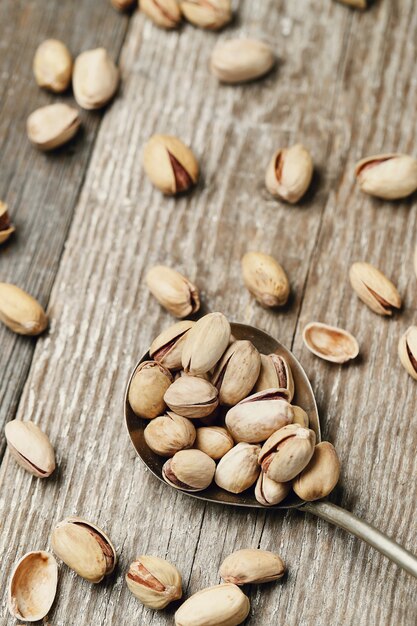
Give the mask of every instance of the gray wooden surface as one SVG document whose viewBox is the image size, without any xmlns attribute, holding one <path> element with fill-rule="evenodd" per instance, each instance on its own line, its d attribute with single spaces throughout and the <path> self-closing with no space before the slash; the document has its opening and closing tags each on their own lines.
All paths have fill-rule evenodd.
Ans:
<svg viewBox="0 0 417 626">
<path fill-rule="evenodd" d="M 398 150 L 416 154 L 417 84 L 415 74 L 417 15 L 413 0 L 379 1 L 363 15 L 326 0 L 241 2 L 235 24 L 218 35 L 184 26 L 179 32 L 162 32 L 137 13 L 132 16 L 121 53 L 122 83 L 120 94 L 104 116 L 84 115 L 88 131 L 68 149 L 51 156 L 37 155 L 26 143 L 23 123 L 29 110 L 52 99 L 32 85 L 30 63 L 37 43 L 46 36 L 58 36 L 70 43 L 74 52 L 102 42 L 116 55 L 126 31 L 126 18 L 113 12 L 107 3 L 34 2 L 16 3 L 5 0 L 0 7 L 6 28 L 2 38 L 0 192 L 15 216 L 20 236 L 0 251 L 0 277 L 25 287 L 46 304 L 52 320 L 50 332 L 35 343 L 0 329 L 0 409 L 3 422 L 15 417 L 35 420 L 50 434 L 60 467 L 52 479 L 40 482 L 19 469 L 6 452 L 0 468 L 1 573 L 3 590 L 15 560 L 28 550 L 48 547 L 51 527 L 65 515 L 77 514 L 101 525 L 113 539 L 120 557 L 118 570 L 105 582 L 93 587 L 62 566 L 58 597 L 49 617 L 50 626 L 127 624 L 156 625 L 173 624 L 173 609 L 157 614 L 142 608 L 124 586 L 124 572 L 135 554 L 152 553 L 174 561 L 183 574 L 185 595 L 218 581 L 218 565 L 233 549 L 258 546 L 280 552 L 290 571 L 281 583 L 247 589 L 253 607 L 247 624 L 413 626 L 417 619 L 416 581 L 358 540 L 303 513 L 278 514 L 205 506 L 158 483 L 140 464 L 126 435 L 122 412 L 123 392 L 130 370 L 157 332 L 172 321 L 148 294 L 143 279 L 146 268 L 159 261 L 180 269 L 200 286 L 207 310 L 222 310 L 231 320 L 258 325 L 292 348 L 311 378 L 321 413 L 323 434 L 337 447 L 343 466 L 341 481 L 330 499 L 358 514 L 417 554 L 415 518 L 416 468 L 415 383 L 404 373 L 395 355 L 398 336 L 415 320 L 417 287 L 411 260 L 416 230 L 415 199 L 386 204 L 360 194 L 354 184 L 353 165 L 359 157 L 374 152 Z M 173 132 L 192 145 L 201 163 L 202 180 L 194 193 L 176 200 L 163 198 L 146 180 L 140 162 L 142 145 L 153 132 Z M 216 40 L 240 33 L 262 38 L 274 45 L 279 57 L 278 68 L 265 80 L 242 87 L 221 86 L 207 72 L 207 59 Z M 281 205 L 268 196 L 263 185 L 264 169 L 275 147 L 300 140 L 311 149 L 318 169 L 312 190 L 298 208 Z M 239 260 L 248 248 L 273 253 L 289 273 L 293 296 L 285 311 L 264 311 L 252 301 L 241 284 Z M 394 279 L 404 297 L 404 311 L 392 320 L 379 318 L 359 302 L 348 285 L 347 272 L 354 259 L 372 262 Z M 362 358 L 344 368 L 321 362 L 303 348 L 300 331 L 312 319 L 342 325 L 358 336 Z M 3 594 L 0 623 L 13 624 L 7 613 Z"/>
</svg>

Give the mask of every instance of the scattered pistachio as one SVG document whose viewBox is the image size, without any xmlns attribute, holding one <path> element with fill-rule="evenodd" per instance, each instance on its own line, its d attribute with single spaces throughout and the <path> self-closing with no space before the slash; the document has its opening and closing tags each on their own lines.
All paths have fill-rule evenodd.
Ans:
<svg viewBox="0 0 417 626">
<path fill-rule="evenodd" d="M 282 578 L 286 572 L 285 564 L 279 556 L 271 552 L 258 549 L 243 549 L 230 554 L 221 564 L 219 573 L 222 579 L 227 583 L 232 583 L 238 585 L 267 583 Z"/>
<path fill-rule="evenodd" d="M 73 85 L 74 97 L 80 107 L 89 110 L 102 108 L 112 99 L 117 90 L 119 83 L 119 71 L 112 59 L 103 47 L 83 52 L 75 59 L 73 74 Z"/>
<path fill-rule="evenodd" d="M 401 298 L 394 284 L 381 272 L 370 264 L 363 262 L 356 262 L 350 267 L 349 276 L 351 285 L 359 297 L 371 310 L 380 315 L 391 316 L 394 311 L 401 308 Z"/>
<path fill-rule="evenodd" d="M 184 345 L 187 333 L 196 322 L 189 320 L 183 320 L 171 326 L 160 334 L 151 344 L 149 351 L 150 357 L 165 367 L 171 370 L 177 370 L 181 369 L 182 350 Z"/>
<path fill-rule="evenodd" d="M 182 597 L 182 578 L 176 567 L 167 561 L 158 557 L 145 555 L 141 555 L 134 560 L 131 564 L 125 578 L 128 587 L 132 594 L 137 598 L 147 607 L 155 610 L 159 610 L 165 608 L 170 603 Z"/>
<path fill-rule="evenodd" d="M 23 421 L 15 419 L 7 423 L 5 429 L 5 435 L 10 453 L 17 462 L 20 465 L 27 471 L 36 476 L 42 478 L 49 477 L 55 469 L 55 458 L 54 451 L 47 435 L 34 423 L 30 421 Z"/>
<path fill-rule="evenodd" d="M 179 139 L 173 136 L 163 135 L 154 135 L 149 140 L 144 147 L 143 158 L 143 165 L 146 173 L 153 185 L 162 191 L 165 195 L 174 195 L 186 191 L 196 184 L 199 174 L 199 167 L 196 159 L 192 151 Z"/>
<path fill-rule="evenodd" d="M 407 155 L 392 153 L 394 154 L 376 155 L 365 158 L 358 162 L 355 169 L 355 173 L 361 190 L 366 193 L 384 199 L 399 199 L 408 196 L 417 190 L 417 159 Z"/>
<path fill-rule="evenodd" d="M 180 607 L 175 614 L 175 626 L 237 626 L 243 623 L 248 615 L 250 610 L 250 602 L 246 595 L 235 585 L 227 583 L 226 584 L 218 585 L 204 589 L 196 593 L 186 600 Z"/>
<path fill-rule="evenodd" d="M 196 435 L 195 446 L 216 461 L 223 457 L 234 445 L 233 439 L 227 429 L 219 426 L 204 427 L 197 428 Z"/>
<path fill-rule="evenodd" d="M 254 388 L 255 393 L 273 388 L 277 388 L 290 403 L 294 395 L 294 382 L 290 366 L 283 357 L 274 353 L 269 355 L 261 355 L 261 366 L 260 373 Z"/>
<path fill-rule="evenodd" d="M 280 149 L 276 151 L 271 160 L 266 171 L 265 180 L 265 184 L 268 190 L 272 195 L 277 197 L 292 204 L 296 203 L 303 197 L 310 185 L 312 179 L 314 166 L 312 158 L 308 150 L 301 144 L 297 144 L 289 148 Z"/>
<path fill-rule="evenodd" d="M 4 283 L 0 283 L 0 321 L 15 333 L 25 335 L 39 335 L 45 330 L 48 324 L 48 318 L 42 307 L 34 298 L 18 287 L 12 284 Z"/>
<path fill-rule="evenodd" d="M 60 93 L 67 90 L 71 82 L 73 61 L 70 52 L 64 43 L 55 39 L 49 39 L 42 42 L 37 49 L 33 61 L 33 69 L 36 81 L 39 86 L 47 89 L 55 93 Z"/>
<path fill-rule="evenodd" d="M 257 252 L 248 252 L 243 257 L 241 262 L 243 278 L 245 286 L 261 305 L 265 307 L 279 307 L 285 305 L 288 299 L 290 291 L 289 281 L 282 267 L 272 256 Z"/>
<path fill-rule="evenodd" d="M 410 326 L 402 336 L 399 341 L 398 350 L 399 357 L 402 364 L 408 373 L 413 379 L 417 380 L 417 326 Z"/>
<path fill-rule="evenodd" d="M 158 26 L 167 29 L 172 29 L 177 27 L 181 21 L 181 12 L 177 0 L 139 0 L 140 10 Z"/>
<path fill-rule="evenodd" d="M 18 619 L 30 622 L 41 620 L 47 615 L 55 599 L 58 579 L 58 568 L 57 563 L 53 555 L 45 551 L 33 551 L 24 555 L 16 564 L 13 569 L 8 588 L 8 609 L 12 616 Z"/>
<path fill-rule="evenodd" d="M 162 265 L 158 265 L 151 268 L 146 275 L 146 282 L 148 287 L 152 294 L 164 308 L 177 318 L 182 318 L 195 313 L 199 310 L 200 306 L 199 290 L 188 279 L 174 269 Z"/>
<path fill-rule="evenodd" d="M 208 381 L 199 377 L 186 375 L 179 378 L 170 385 L 166 391 L 164 396 L 164 400 L 171 410 L 184 417 L 193 418 L 200 418 L 209 415 L 215 410 L 218 405 L 218 390 Z"/>
<path fill-rule="evenodd" d="M 267 477 L 278 482 L 286 482 L 295 478 L 308 464 L 314 452 L 314 448 L 316 439 L 314 431 L 302 427 L 297 424 L 290 424 L 273 433 L 263 445 L 259 458 L 259 462 L 262 466 L 262 470 L 266 473 Z"/>
<path fill-rule="evenodd" d="M 340 463 L 336 452 L 332 444 L 328 442 L 321 442 L 315 446 L 313 455 L 309 463 L 293 482 L 293 488 L 296 494 L 303 500 L 310 501 L 316 500 L 327 496 L 334 488 L 339 480 L 340 470 Z"/>
<path fill-rule="evenodd" d="M 268 73 L 272 68 L 275 62 L 275 56 L 271 47 L 260 40 L 240 38 L 219 42 L 215 47 L 211 56 L 211 71 L 220 81 L 233 84 L 250 81 L 260 77 Z"/>
<path fill-rule="evenodd" d="M 265 473 L 262 470 L 259 476 L 255 489 L 255 496 L 258 502 L 264 506 L 270 506 L 277 505 L 285 499 L 289 493 L 291 488 L 291 482 L 279 483 L 267 477 Z"/>
<path fill-rule="evenodd" d="M 129 404 L 136 415 L 149 419 L 153 419 L 162 414 L 166 407 L 164 399 L 164 394 L 170 386 L 173 380 L 171 372 L 155 361 L 145 361 L 139 365 L 131 381 L 128 396 Z"/>
<path fill-rule="evenodd" d="M 0 201 L 0 245 L 6 241 L 12 234 L 15 230 L 15 226 L 11 223 L 8 211 L 8 205 Z"/>
<path fill-rule="evenodd" d="M 196 437 L 196 431 L 194 426 L 190 420 L 169 411 L 166 415 L 159 416 L 152 420 L 146 427 L 144 431 L 144 437 L 147 444 L 153 452 L 161 456 L 167 457 L 171 457 L 177 452 L 183 449 L 191 448 Z"/>
<path fill-rule="evenodd" d="M 55 103 L 40 108 L 31 113 L 27 120 L 27 131 L 28 137 L 31 143 L 40 150 L 47 151 L 52 150 L 66 143 L 74 137 L 80 126 L 80 120 L 77 109 L 62 103 Z"/>
<path fill-rule="evenodd" d="M 177 453 L 163 465 L 162 474 L 166 482 L 172 486 L 183 491 L 196 492 L 206 489 L 212 482 L 216 468 L 215 461 L 202 451 L 194 449 L 182 450 Z"/>
<path fill-rule="evenodd" d="M 312 353 L 321 358 L 330 362 L 342 364 L 357 357 L 359 350 L 359 346 L 357 341 L 353 335 L 346 330 L 317 322 L 311 322 L 304 327 L 303 334 L 303 339 L 306 346 Z"/>
<path fill-rule="evenodd" d="M 224 315 L 218 312 L 214 312 L 206 315 L 197 321 L 187 334 L 182 354 L 182 366 L 186 372 L 195 375 L 204 374 L 213 368 L 219 360 L 228 346 L 231 332 L 230 324 Z"/>
<path fill-rule="evenodd" d="M 239 340 L 230 344 L 223 356 L 216 366 L 212 377 L 212 381 L 219 391 L 219 398 L 220 404 L 231 406 L 236 404 L 248 395 L 253 388 L 255 384 L 259 374 L 261 363 L 261 358 L 259 352 L 250 341 L 244 340 Z"/>
<path fill-rule="evenodd" d="M 237 494 L 241 493 L 253 485 L 257 479 L 260 472 L 260 468 L 258 462 L 258 456 L 260 452 L 260 446 L 247 443 L 239 443 L 223 456 L 219 462 L 215 474 L 215 481 L 218 486 L 229 492 Z"/>
<path fill-rule="evenodd" d="M 185 18 L 191 23 L 198 27 L 213 30 L 218 30 L 231 21 L 232 15 L 231 0 L 180 0 L 180 9 Z"/>
</svg>

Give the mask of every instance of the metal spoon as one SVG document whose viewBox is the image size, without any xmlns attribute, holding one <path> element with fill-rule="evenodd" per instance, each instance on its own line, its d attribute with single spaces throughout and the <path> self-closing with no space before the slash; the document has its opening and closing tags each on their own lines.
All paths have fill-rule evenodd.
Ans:
<svg viewBox="0 0 417 626">
<path fill-rule="evenodd" d="M 258 503 L 253 493 L 235 495 L 222 490 L 213 483 L 208 489 L 196 493 L 182 492 L 189 496 L 205 501 L 237 506 L 267 509 L 297 509 L 311 513 L 340 527 L 366 542 L 417 578 L 417 557 L 375 528 L 346 510 L 327 501 L 303 502 L 294 493 L 278 506 L 265 507 Z M 290 351 L 269 335 L 251 326 L 240 324 L 231 324 L 232 332 L 236 339 L 246 339 L 251 341 L 261 353 L 269 354 L 274 352 L 284 357 L 290 365 L 294 379 L 295 393 L 293 403 L 303 408 L 309 416 L 310 426 L 316 433 L 317 443 L 321 440 L 319 417 L 315 398 L 309 381 L 301 365 Z M 147 468 L 160 480 L 169 487 L 162 477 L 162 467 L 165 460 L 152 452 L 144 440 L 144 430 L 148 422 L 134 414 L 128 402 L 128 391 L 131 380 L 139 364 L 151 358 L 147 352 L 135 367 L 127 385 L 124 402 L 125 406 L 125 419 L 130 438 L 137 453 Z"/>
</svg>

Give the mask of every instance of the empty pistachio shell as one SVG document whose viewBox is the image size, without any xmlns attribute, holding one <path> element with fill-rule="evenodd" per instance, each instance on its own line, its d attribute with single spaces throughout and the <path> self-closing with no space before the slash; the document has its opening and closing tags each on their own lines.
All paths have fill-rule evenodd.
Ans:
<svg viewBox="0 0 417 626">
<path fill-rule="evenodd" d="M 307 428 L 309 427 L 309 419 L 308 415 L 301 407 L 294 405 L 292 405 L 293 413 L 293 423 L 295 423 Z"/>
<path fill-rule="evenodd" d="M 11 222 L 9 217 L 7 204 L 0 201 L 0 244 L 4 243 L 12 234 L 15 230 L 15 228 Z"/>
<path fill-rule="evenodd" d="M 152 420 L 146 427 L 144 431 L 144 437 L 147 444 L 153 452 L 161 456 L 170 457 L 182 449 L 191 448 L 196 437 L 196 431 L 194 426 L 191 421 L 172 412 L 168 412 L 166 415 L 160 416 Z"/>
<path fill-rule="evenodd" d="M 412 378 L 417 379 L 417 326 L 410 326 L 402 336 L 399 341 L 398 348 L 398 352 L 401 363 Z"/>
<path fill-rule="evenodd" d="M 220 576 L 225 582 L 240 585 L 255 583 L 256 584 L 270 582 L 282 578 L 285 572 L 285 564 L 278 555 L 271 552 L 257 549 L 243 549 L 230 554 L 223 562 L 220 567 Z"/>
<path fill-rule="evenodd" d="M 392 153 L 394 154 L 375 155 L 365 158 L 358 162 L 355 169 L 355 173 L 361 190 L 364 192 L 377 197 L 387 199 L 397 199 L 405 197 L 417 190 L 417 159 L 403 154 Z"/>
<path fill-rule="evenodd" d="M 214 312 L 206 315 L 196 322 L 187 335 L 182 355 L 182 365 L 185 371 L 193 375 L 204 374 L 213 368 L 222 356 L 228 345 L 230 340 L 231 330 L 229 322 L 223 314 L 218 312 Z"/>
<path fill-rule="evenodd" d="M 130 384 L 128 395 L 129 403 L 132 409 L 137 415 L 148 419 L 152 419 L 162 414 L 166 407 L 164 399 L 164 395 L 174 379 L 173 378 L 170 371 L 155 361 L 145 361 L 138 366 Z"/>
<path fill-rule="evenodd" d="M 390 316 L 397 309 L 401 309 L 401 298 L 394 284 L 381 272 L 370 264 L 363 262 L 355 262 L 351 267 L 349 273 L 350 282 L 352 287 L 363 302 L 377 314 Z"/>
<path fill-rule="evenodd" d="M 213 30 L 217 30 L 221 28 L 231 20 L 232 14 L 231 0 L 180 0 L 180 9 L 186 19 L 197 27 Z"/>
<path fill-rule="evenodd" d="M 218 391 L 210 382 L 202 378 L 191 376 L 182 376 L 175 381 L 167 390 L 164 396 L 165 403 L 175 412 L 184 417 L 195 418 L 200 418 L 211 414 L 218 405 Z"/>
<path fill-rule="evenodd" d="M 214 460 L 218 460 L 224 456 L 234 445 L 233 439 L 229 432 L 225 428 L 217 426 L 213 426 L 209 427 L 201 427 L 197 429 L 196 434 L 195 447 L 204 452 Z"/>
<path fill-rule="evenodd" d="M 327 496 L 334 488 L 338 481 L 340 473 L 340 463 L 336 452 L 332 444 L 328 442 L 321 442 L 315 446 L 314 453 L 309 463 L 296 479 L 293 482 L 293 488 L 296 494 L 302 499 L 308 501 L 316 500 Z"/>
<path fill-rule="evenodd" d="M 237 626 L 243 623 L 248 615 L 250 610 L 250 602 L 246 595 L 235 585 L 227 583 L 227 584 L 218 585 L 204 589 L 193 595 L 184 602 L 175 614 L 175 626 Z"/>
<path fill-rule="evenodd" d="M 62 103 L 55 103 L 39 108 L 29 115 L 27 122 L 27 132 L 30 142 L 35 146 L 41 150 L 46 151 L 54 149 L 64 144 L 74 137 L 80 126 L 80 121 L 78 111 L 74 108 Z"/>
<path fill-rule="evenodd" d="M 171 602 L 182 597 L 182 581 L 181 576 L 176 567 L 164 559 L 153 556 L 141 555 L 134 560 L 131 564 L 125 578 L 128 587 L 132 594 L 142 602 L 146 607 L 156 610 L 164 609 Z"/>
<path fill-rule="evenodd" d="M 34 551 L 26 554 L 18 561 L 12 572 L 8 588 L 8 607 L 10 612 L 15 618 L 29 622 L 41 620 L 47 615 L 55 599 L 58 577 L 58 568 L 56 560 L 50 552 L 40 551 Z"/>
<path fill-rule="evenodd" d="M 116 552 L 108 536 L 97 526 L 87 521 L 77 517 L 69 517 L 57 524 L 52 532 L 51 543 L 53 550 L 62 561 L 79 575 L 92 583 L 99 583 L 104 577 L 113 571 L 117 560 Z"/>
<path fill-rule="evenodd" d="M 163 265 L 158 265 L 153 267 L 147 272 L 146 279 L 147 286 L 153 295 L 163 307 L 167 309 L 174 317 L 182 318 L 192 314 L 198 311 L 200 307 L 199 291 L 187 278 L 175 270 Z"/>
<path fill-rule="evenodd" d="M 277 505 L 286 498 L 291 488 L 291 482 L 282 483 L 278 483 L 267 477 L 265 473 L 262 470 L 258 478 L 255 489 L 255 497 L 259 503 L 265 506 L 270 506 Z"/>
<path fill-rule="evenodd" d="M 312 353 L 321 358 L 328 361 L 341 364 L 353 359 L 359 354 L 359 346 L 357 341 L 353 335 L 346 330 L 317 322 L 311 322 L 304 327 L 303 334 L 303 339 L 306 346 Z"/>
<path fill-rule="evenodd" d="M 33 69 L 36 81 L 39 86 L 48 89 L 53 92 L 60 93 L 66 90 L 70 86 L 72 71 L 72 57 L 66 45 L 60 41 L 55 39 L 48 39 L 41 43 L 36 51 L 33 62 Z"/>
<path fill-rule="evenodd" d="M 291 368 L 284 358 L 276 354 L 271 354 L 267 355 L 261 354 L 261 366 L 260 373 L 253 391 L 258 392 L 273 388 L 277 388 L 282 392 L 284 396 L 290 403 L 294 395 L 294 383 Z"/>
<path fill-rule="evenodd" d="M 232 406 L 247 396 L 253 388 L 258 377 L 261 364 L 261 358 L 259 352 L 251 342 L 246 340 L 240 340 L 231 343 L 218 363 L 214 371 L 212 378 L 213 384 L 219 389 L 219 400 L 221 404 Z"/>
<path fill-rule="evenodd" d="M 172 325 L 155 338 L 150 347 L 149 351 L 151 358 L 160 363 L 165 367 L 172 370 L 176 370 L 181 369 L 182 350 L 184 345 L 187 333 L 195 322 L 188 320 L 184 320 Z"/>
<path fill-rule="evenodd" d="M 266 473 L 267 477 L 278 482 L 286 482 L 291 480 L 297 476 L 308 464 L 314 452 L 314 448 L 316 439 L 314 431 L 302 427 L 297 424 L 291 424 L 273 433 L 264 444 L 261 452 L 259 456 L 259 462 L 262 466 L 262 470 Z"/>
<path fill-rule="evenodd" d="M 215 481 L 218 486 L 232 493 L 238 494 L 244 491 L 253 485 L 257 479 L 260 472 L 260 468 L 258 462 L 258 457 L 260 450 L 260 446 L 246 443 L 239 443 L 228 452 L 220 460 L 215 473 Z"/>
<path fill-rule="evenodd" d="M 50 476 L 53 472 L 55 468 L 55 458 L 54 451 L 47 435 L 34 423 L 30 421 L 23 421 L 15 419 L 7 423 L 5 429 L 6 438 L 9 450 L 14 459 L 26 470 L 37 477 L 44 478 Z"/>
<path fill-rule="evenodd" d="M 179 139 L 173 136 L 163 135 L 154 135 L 149 140 L 144 147 L 143 158 L 143 165 L 146 173 L 152 183 L 166 195 L 174 195 L 185 191 L 192 187 L 197 181 L 199 174 L 199 169 L 197 161 L 192 151 Z"/>
<path fill-rule="evenodd" d="M 0 283 L 0 321 L 4 323 L 9 329 L 18 334 L 27 335 L 37 335 L 43 332 L 46 328 L 48 324 L 48 319 L 42 307 L 34 298 L 18 287 L 12 284 L 4 283 Z"/>
<path fill-rule="evenodd" d="M 242 38 L 219 42 L 215 47 L 211 56 L 211 72 L 221 81 L 230 84 L 250 81 L 263 76 L 271 70 L 275 62 L 275 56 L 271 47 L 263 42 L 255 39 L 246 39 Z"/>
<path fill-rule="evenodd" d="M 288 299 L 290 288 L 288 279 L 281 265 L 271 256 L 266 254 L 255 252 L 249 252 L 244 255 L 241 262 L 243 278 L 245 286 L 261 305 L 265 307 L 277 307 L 285 305 Z"/>
<path fill-rule="evenodd" d="M 265 183 L 268 190 L 272 195 L 277 197 L 290 203 L 296 203 L 302 198 L 310 185 L 312 179 L 314 167 L 312 157 L 306 148 L 302 144 L 297 144 L 289 148 L 279 149 L 273 156 L 268 166 L 265 177 Z"/>
<path fill-rule="evenodd" d="M 76 59 L 74 64 L 73 79 L 73 88 L 75 100 L 83 108 L 89 110 L 102 108 L 111 100 L 117 90 L 119 83 L 119 71 L 114 62 L 103 47 L 83 52 Z"/>
<path fill-rule="evenodd" d="M 157 25 L 162 28 L 171 29 L 177 27 L 181 20 L 181 12 L 177 0 L 140 0 L 139 2 L 140 10 Z"/>
<path fill-rule="evenodd" d="M 206 489 L 212 482 L 216 468 L 215 461 L 202 451 L 193 449 L 191 450 L 182 450 L 178 452 L 164 464 L 162 471 L 163 477 L 170 485 L 182 490 L 192 492 L 196 492 Z"/>
</svg>

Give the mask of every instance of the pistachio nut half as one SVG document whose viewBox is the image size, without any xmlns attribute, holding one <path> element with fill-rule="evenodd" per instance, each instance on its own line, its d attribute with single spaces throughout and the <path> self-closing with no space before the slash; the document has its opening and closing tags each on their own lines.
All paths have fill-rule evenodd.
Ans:
<svg viewBox="0 0 417 626">
<path fill-rule="evenodd" d="M 271 47 L 267 44 L 258 40 L 246 38 L 237 38 L 217 43 L 212 53 L 210 67 L 212 74 L 218 78 L 221 82 L 233 84 L 251 81 L 260 77 L 266 74 L 271 70 L 275 63 L 275 56 Z"/>
<path fill-rule="evenodd" d="M 260 451 L 260 446 L 241 442 L 235 446 L 221 458 L 217 466 L 215 477 L 216 484 L 227 491 L 236 494 L 241 493 L 253 485 L 257 479 L 260 472 L 260 468 L 258 462 L 258 458 Z"/>
<path fill-rule="evenodd" d="M 277 505 L 286 498 L 289 493 L 291 488 L 291 482 L 279 483 L 274 481 L 266 476 L 266 474 L 262 471 L 258 478 L 255 489 L 255 496 L 257 501 L 264 506 L 270 506 Z"/>
<path fill-rule="evenodd" d="M 259 462 L 267 477 L 277 482 L 286 482 L 291 480 L 297 476 L 307 465 L 313 455 L 316 438 L 315 434 L 313 430 L 304 428 L 297 424 L 291 424 L 280 429 L 270 436 L 263 446 L 259 458 Z"/>
<path fill-rule="evenodd" d="M 33 622 L 43 619 L 48 613 L 55 599 L 58 579 L 58 568 L 57 563 L 53 555 L 45 551 L 33 551 L 24 555 L 16 564 L 13 569 L 8 587 L 8 609 L 13 617 L 29 622 Z"/>
<path fill-rule="evenodd" d="M 292 407 L 286 399 L 280 389 L 269 389 L 257 393 L 247 397 L 229 410 L 226 415 L 225 422 L 228 429 L 236 442 L 258 443 L 266 440 L 273 432 L 293 422 L 293 411 Z"/>
<path fill-rule="evenodd" d="M 12 234 L 15 230 L 15 226 L 11 223 L 8 211 L 8 205 L 0 201 L 0 245 L 6 241 Z"/>
<path fill-rule="evenodd" d="M 195 447 L 204 452 L 214 460 L 218 460 L 224 456 L 234 445 L 233 439 L 227 429 L 219 426 L 204 426 L 196 429 Z"/>
<path fill-rule="evenodd" d="M 214 411 L 218 404 L 218 391 L 212 384 L 203 378 L 185 375 L 179 378 L 167 389 L 164 396 L 164 400 L 171 410 L 184 417 L 193 418 L 200 418 L 209 415 Z"/>
<path fill-rule="evenodd" d="M 174 195 L 186 191 L 196 184 L 199 174 L 199 168 L 198 163 L 192 151 L 179 139 L 173 136 L 157 134 L 151 137 L 144 147 L 143 158 L 143 165 L 147 175 L 155 187 L 167 195 Z"/>
<path fill-rule="evenodd" d="M 239 340 L 230 344 L 222 357 L 216 366 L 212 378 L 212 383 L 219 389 L 219 398 L 220 404 L 231 406 L 236 404 L 247 396 L 253 388 L 258 378 L 261 365 L 261 358 L 259 352 L 251 342 L 246 340 Z"/>
<path fill-rule="evenodd" d="M 377 197 L 390 200 L 403 198 L 411 194 L 417 190 L 417 159 L 404 154 L 392 153 L 390 154 L 374 155 L 365 158 L 358 162 L 355 168 L 355 174 L 361 190 L 366 193 Z"/>
<path fill-rule="evenodd" d="M 190 330 L 187 335 L 182 354 L 182 365 L 185 371 L 193 375 L 197 375 L 206 373 L 214 367 L 222 356 L 229 344 L 231 333 L 231 329 L 230 324 L 224 315 L 219 312 L 215 312 L 206 315 L 198 320 Z"/>
<path fill-rule="evenodd" d="M 408 373 L 413 379 L 417 380 L 417 326 L 410 326 L 402 336 L 399 341 L 398 348 L 398 352 L 401 363 Z"/>
<path fill-rule="evenodd" d="M 293 423 L 298 424 L 306 428 L 310 427 L 309 426 L 309 418 L 307 413 L 301 407 L 294 405 L 292 405 L 293 413 L 294 414 L 293 419 Z"/>
<path fill-rule="evenodd" d="M 359 346 L 355 337 L 350 333 L 344 329 L 317 322 L 311 322 L 304 327 L 303 334 L 303 339 L 304 343 L 310 352 L 323 359 L 335 363 L 342 364 L 356 358 L 359 353 Z"/>
<path fill-rule="evenodd" d="M 297 203 L 305 194 L 311 183 L 314 167 L 311 155 L 307 149 L 301 144 L 297 144 L 291 147 L 277 150 L 273 156 L 267 168 L 265 178 L 265 184 L 268 190 L 272 195 L 292 204 Z"/>
<path fill-rule="evenodd" d="M 103 47 L 83 52 L 75 59 L 73 74 L 73 90 L 75 99 L 79 106 L 88 110 L 99 109 L 106 105 L 113 97 L 118 89 L 119 81 L 119 71 L 112 59 Z"/>
<path fill-rule="evenodd" d="M 206 489 L 212 482 L 216 468 L 215 461 L 202 451 L 194 449 L 182 450 L 177 453 L 163 465 L 162 472 L 163 477 L 167 483 L 176 488 L 184 491 L 195 492 Z"/>
<path fill-rule="evenodd" d="M 164 457 L 171 457 L 177 452 L 183 449 L 191 448 L 196 437 L 196 430 L 191 421 L 172 412 L 167 412 L 167 414 L 152 419 L 146 427 L 144 431 L 144 437 L 147 444 L 153 452 Z"/>
<path fill-rule="evenodd" d="M 117 560 L 116 552 L 108 536 L 97 526 L 87 521 L 77 517 L 68 517 L 56 525 L 52 532 L 51 539 L 51 545 L 56 555 L 69 567 L 82 577 L 92 583 L 99 583 L 104 577 L 113 571 Z"/>
<path fill-rule="evenodd" d="M 130 384 L 128 395 L 129 404 L 136 415 L 149 419 L 152 419 L 162 414 L 166 407 L 164 399 L 164 394 L 174 380 L 170 371 L 155 361 L 145 361 L 140 364 L 136 370 Z"/>
<path fill-rule="evenodd" d="M 40 478 L 45 478 L 50 476 L 55 469 L 55 457 L 53 448 L 47 436 L 36 424 L 31 421 L 23 421 L 15 419 L 7 423 L 5 429 L 5 434 L 9 451 L 12 456 L 17 462 L 21 466 L 30 473 Z"/>
<path fill-rule="evenodd" d="M 152 294 L 162 306 L 177 318 L 182 318 L 192 314 L 198 311 L 200 307 L 200 303 L 199 292 L 196 286 L 179 272 L 169 267 L 161 265 L 157 265 L 148 270 L 146 277 L 146 283 Z"/>
<path fill-rule="evenodd" d="M 147 555 L 140 555 L 131 563 L 125 578 L 128 587 L 132 594 L 137 598 L 147 607 L 156 610 L 164 609 L 169 603 L 182 597 L 182 579 L 180 574 L 175 566 L 164 559 L 158 557 Z"/>
<path fill-rule="evenodd" d="M 196 322 L 189 320 L 183 320 L 171 326 L 158 335 L 151 344 L 149 351 L 151 358 L 158 362 L 165 367 L 171 370 L 177 370 L 181 369 L 182 350 L 184 345 L 187 333 Z"/>
<path fill-rule="evenodd" d="M 250 610 L 250 603 L 248 597 L 234 584 L 227 583 L 206 588 L 196 593 L 186 600 L 175 613 L 175 626 L 237 626 L 243 623 L 248 615 Z"/>
<path fill-rule="evenodd" d="M 61 41 L 54 39 L 47 39 L 40 44 L 36 50 L 33 62 L 33 70 L 37 84 L 41 87 L 56 93 L 64 92 L 69 86 L 71 82 L 72 70 L 73 63 L 71 55 L 66 45 Z"/>
<path fill-rule="evenodd" d="M 335 449 L 331 443 L 327 442 L 321 442 L 315 446 L 314 452 L 312 457 L 308 464 L 293 482 L 293 488 L 296 494 L 302 499 L 308 501 L 313 501 L 325 497 L 330 494 L 338 482 L 340 474 L 340 463 Z"/>
<path fill-rule="evenodd" d="M 140 10 L 158 26 L 167 29 L 172 29 L 177 27 L 181 21 L 181 12 L 177 0 L 140 0 L 139 5 Z"/>
<path fill-rule="evenodd" d="M 401 309 L 401 298 L 394 284 L 380 271 L 369 263 L 363 262 L 356 262 L 352 264 L 349 273 L 350 284 L 358 296 L 371 310 L 380 315 L 391 316 L 394 311 Z"/>
<path fill-rule="evenodd" d="M 31 296 L 23 290 L 13 284 L 5 283 L 0 283 L 0 321 L 15 333 L 23 335 L 38 335 L 42 333 L 48 325 L 48 318 L 42 306 Z"/>
<path fill-rule="evenodd" d="M 231 0 L 180 0 L 180 9 L 187 21 L 198 27 L 211 30 L 218 30 L 231 21 L 232 13 Z"/>
<path fill-rule="evenodd" d="M 268 355 L 261 354 L 261 366 L 259 376 L 253 391 L 258 392 L 273 388 L 276 388 L 283 392 L 283 397 L 291 402 L 294 395 L 294 382 L 290 366 L 284 358 L 277 354 L 273 353 Z"/>
<path fill-rule="evenodd" d="M 286 273 L 282 267 L 272 256 L 257 252 L 248 252 L 243 257 L 241 263 L 243 279 L 245 285 L 248 290 L 263 307 L 270 308 L 284 306 L 288 299 L 290 291 L 290 285 Z"/>
<path fill-rule="evenodd" d="M 286 570 L 285 565 L 281 558 L 276 554 L 268 551 L 257 549 L 242 549 L 230 554 L 221 564 L 219 573 L 222 579 L 227 583 L 232 583 L 237 585 L 265 583 L 280 579 L 284 576 Z"/>
<path fill-rule="evenodd" d="M 75 108 L 69 106 L 63 103 L 55 103 L 39 108 L 30 114 L 27 120 L 27 134 L 30 141 L 36 148 L 45 151 L 52 150 L 70 141 L 76 134 L 81 124 L 78 112 Z"/>
</svg>

